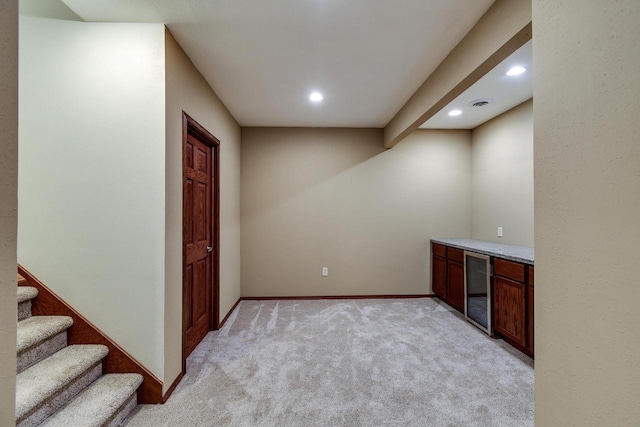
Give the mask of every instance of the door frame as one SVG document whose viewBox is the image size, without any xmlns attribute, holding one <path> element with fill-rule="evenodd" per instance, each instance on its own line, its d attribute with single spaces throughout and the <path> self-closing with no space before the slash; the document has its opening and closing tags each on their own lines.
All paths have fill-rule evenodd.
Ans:
<svg viewBox="0 0 640 427">
<path fill-rule="evenodd" d="M 212 243 L 213 251 L 211 283 L 209 283 L 211 300 L 207 302 L 210 308 L 209 325 L 210 331 L 219 329 L 219 280 L 220 274 L 219 270 L 220 262 L 220 176 L 220 141 L 189 115 L 182 110 L 182 198 L 183 210 L 182 225 L 183 229 L 182 236 L 182 307 L 184 307 L 184 294 L 185 278 L 186 256 L 184 240 L 184 208 L 186 189 L 186 152 L 187 136 L 191 135 L 212 149 L 212 174 L 211 179 L 212 199 L 212 212 L 209 212 L 212 229 Z M 186 325 L 183 312 L 182 319 L 182 372 L 186 373 Z"/>
</svg>

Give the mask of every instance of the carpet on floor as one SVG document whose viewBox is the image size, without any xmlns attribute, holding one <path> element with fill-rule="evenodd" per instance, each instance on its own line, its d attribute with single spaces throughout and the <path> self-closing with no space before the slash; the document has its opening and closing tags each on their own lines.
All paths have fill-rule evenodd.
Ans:
<svg viewBox="0 0 640 427">
<path fill-rule="evenodd" d="M 534 392 L 533 360 L 499 340 L 492 339 L 464 320 L 461 315 L 436 299 L 395 299 L 386 300 L 242 301 L 221 330 L 209 333 L 187 360 L 187 373 L 165 405 L 140 405 L 125 422 L 126 426 L 434 426 L 533 426 Z"/>
</svg>

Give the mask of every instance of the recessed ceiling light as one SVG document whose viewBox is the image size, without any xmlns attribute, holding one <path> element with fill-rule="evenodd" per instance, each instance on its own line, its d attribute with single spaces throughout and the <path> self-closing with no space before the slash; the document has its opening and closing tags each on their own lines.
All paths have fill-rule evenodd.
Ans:
<svg viewBox="0 0 640 427">
<path fill-rule="evenodd" d="M 309 97 L 310 100 L 314 102 L 319 102 L 323 100 L 323 95 L 319 92 L 312 92 Z"/>
<path fill-rule="evenodd" d="M 456 110 L 452 110 L 447 114 L 450 116 L 458 116 L 462 114 L 462 111 L 458 109 L 454 109 Z"/>
<path fill-rule="evenodd" d="M 527 69 L 521 66 L 515 66 L 513 67 L 507 71 L 506 75 L 509 76 L 516 76 L 521 74 L 525 72 L 526 70 Z"/>
</svg>

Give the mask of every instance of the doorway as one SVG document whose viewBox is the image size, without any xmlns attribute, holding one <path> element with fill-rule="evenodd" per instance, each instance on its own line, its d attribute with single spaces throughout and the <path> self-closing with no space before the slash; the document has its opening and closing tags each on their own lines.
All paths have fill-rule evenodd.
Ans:
<svg viewBox="0 0 640 427">
<path fill-rule="evenodd" d="M 209 331 L 217 329 L 219 318 L 219 153 L 220 141 L 187 114 L 183 112 L 183 331 L 182 360 L 184 373 L 187 358 Z"/>
</svg>

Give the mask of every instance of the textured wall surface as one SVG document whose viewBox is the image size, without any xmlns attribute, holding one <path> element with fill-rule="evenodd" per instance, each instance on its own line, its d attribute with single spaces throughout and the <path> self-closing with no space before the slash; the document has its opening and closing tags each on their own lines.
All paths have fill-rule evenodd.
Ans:
<svg viewBox="0 0 640 427">
<path fill-rule="evenodd" d="M 531 100 L 472 130 L 472 238 L 482 240 L 532 247 L 534 243 L 533 170 L 533 103 Z M 503 238 L 497 238 L 497 227 L 503 227 Z"/>
<path fill-rule="evenodd" d="M 164 29 L 162 24 L 133 24 L 87 23 L 20 15 L 20 115 L 19 262 L 161 379 L 164 371 L 163 350 L 164 283 L 165 133 Z"/>
<path fill-rule="evenodd" d="M 434 237 L 470 237 L 470 131 L 442 131 L 420 130 L 389 151 L 382 148 L 382 131 L 377 129 L 332 129 L 242 128 L 242 296 L 257 296 L 421 294 L 430 293 L 430 255 L 429 238 Z M 322 266 L 329 267 L 329 277 L 321 277 Z"/>
<path fill-rule="evenodd" d="M 220 140 L 220 321 L 224 318 L 240 296 L 240 127 L 167 30 L 166 35 L 166 189 L 167 198 L 166 213 L 166 282 L 165 307 L 165 391 L 181 371 L 182 307 L 182 111 L 186 112 Z"/>
<path fill-rule="evenodd" d="M 533 0 L 533 19 L 535 27 L 534 64 L 535 243 L 536 255 L 536 385 L 535 396 L 536 426 L 640 426 L 640 327 L 640 287 L 638 283 L 640 228 L 640 81 L 637 76 L 640 65 L 640 2 L 633 0 L 612 1 L 554 0 Z"/>
<path fill-rule="evenodd" d="M 13 0 L 0 2 L 0 76 L 0 158 L 0 426 L 10 426 L 14 424 L 15 416 L 16 329 L 16 274 L 17 192 L 18 156 L 18 2 Z"/>
</svg>

